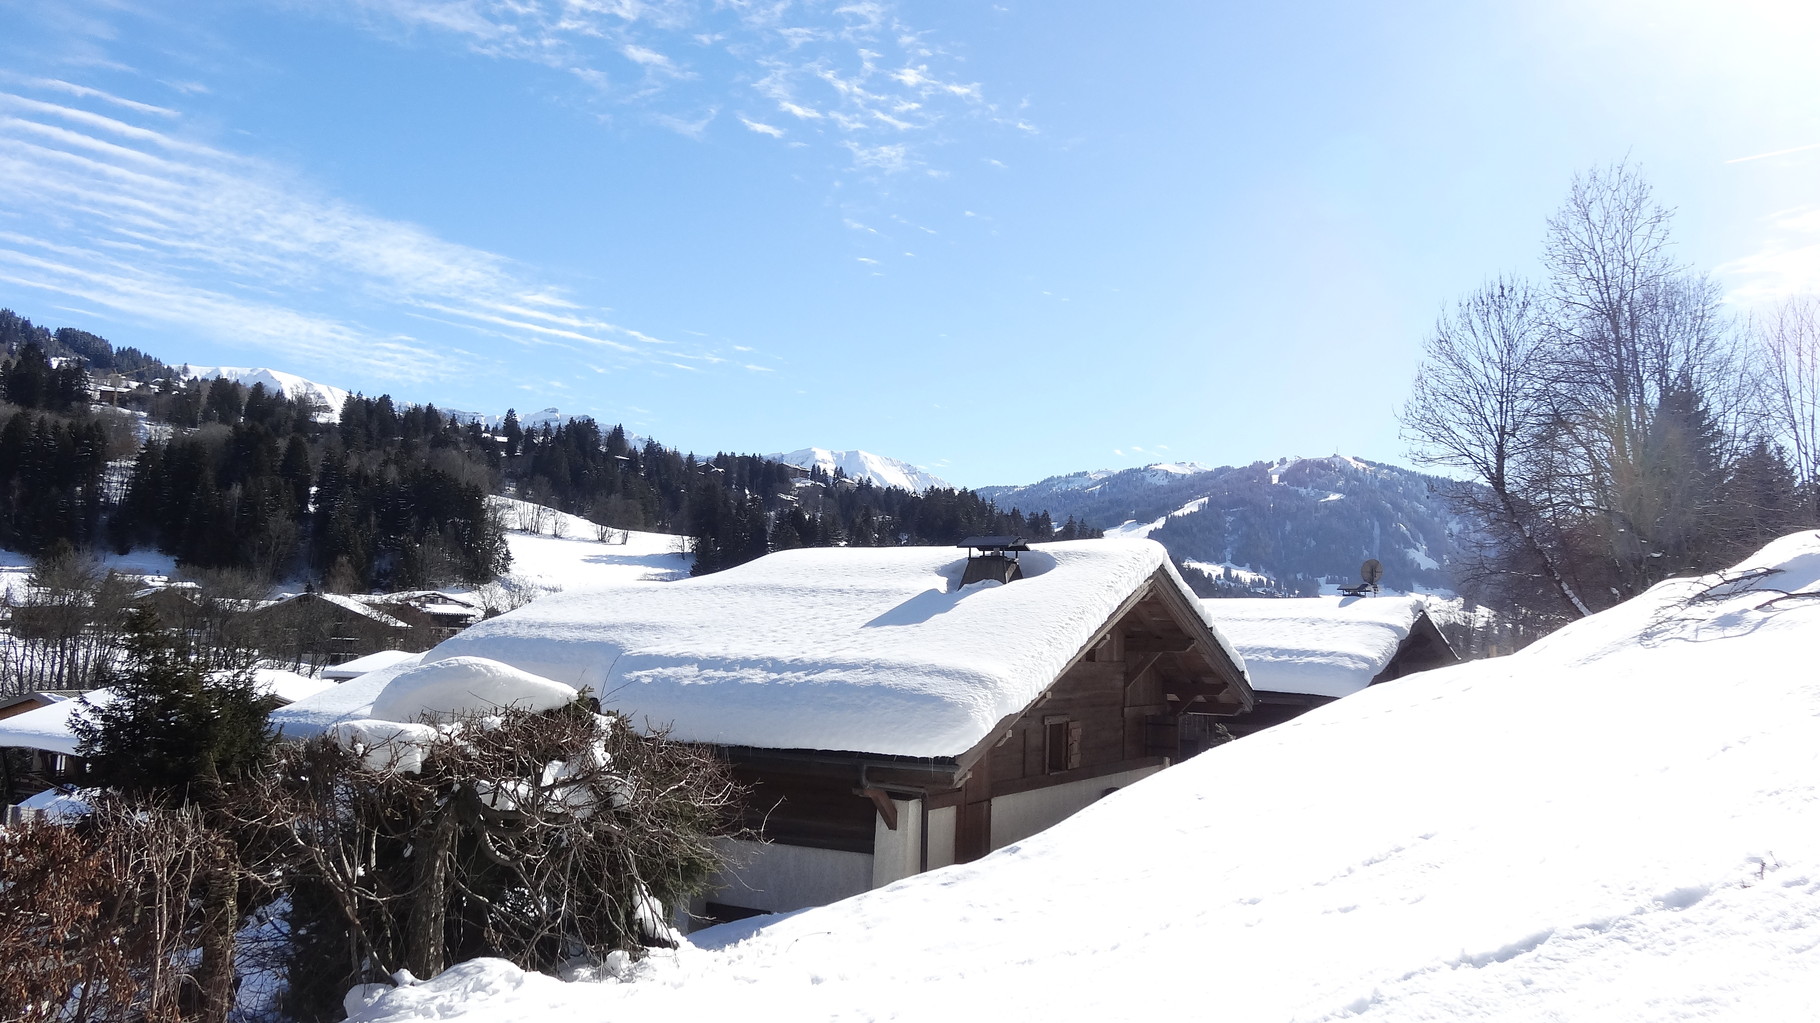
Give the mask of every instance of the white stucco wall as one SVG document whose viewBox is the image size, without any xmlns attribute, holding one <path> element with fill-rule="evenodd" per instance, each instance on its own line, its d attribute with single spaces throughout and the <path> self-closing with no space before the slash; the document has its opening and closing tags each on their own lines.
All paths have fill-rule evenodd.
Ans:
<svg viewBox="0 0 1820 1023">
<path fill-rule="evenodd" d="M 928 814 L 928 842 L 927 867 L 931 870 L 953 864 L 955 860 L 955 851 L 957 808 L 950 806 L 930 810 Z"/>
<path fill-rule="evenodd" d="M 1105 775 L 995 798 L 991 802 L 991 847 L 995 850 L 1035 834 L 1065 819 L 1100 798 L 1108 789 L 1124 787 L 1162 769 L 1159 765 L 1136 770 Z"/>
<path fill-rule="evenodd" d="M 873 855 L 779 844 L 729 840 L 730 868 L 716 876 L 705 900 L 772 912 L 782 912 L 827 904 L 873 888 Z"/>
<path fill-rule="evenodd" d="M 875 815 L 874 853 L 872 859 L 872 888 L 881 887 L 919 872 L 921 868 L 922 804 L 920 800 L 894 800 L 897 812 L 898 828 L 892 831 L 881 817 Z"/>
</svg>

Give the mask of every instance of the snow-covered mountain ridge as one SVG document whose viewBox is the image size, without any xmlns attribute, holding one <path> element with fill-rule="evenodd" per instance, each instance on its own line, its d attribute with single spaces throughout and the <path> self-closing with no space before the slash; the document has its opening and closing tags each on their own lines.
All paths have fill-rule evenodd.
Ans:
<svg viewBox="0 0 1820 1023">
<path fill-rule="evenodd" d="M 831 476 L 836 468 L 852 479 L 868 479 L 877 486 L 897 487 L 917 493 L 932 488 L 951 488 L 950 484 L 936 475 L 905 461 L 860 450 L 835 450 L 811 447 L 787 453 L 772 453 L 761 457 L 807 469 L 818 466 Z"/>
<path fill-rule="evenodd" d="M 262 383 L 267 390 L 281 392 L 289 399 L 305 401 L 317 407 L 325 418 L 338 419 L 343 405 L 351 392 L 344 389 L 310 380 L 294 374 L 262 367 L 251 368 L 198 366 L 191 364 L 180 368 L 186 378 L 208 380 L 223 378 L 233 380 L 249 388 Z"/>
<path fill-rule="evenodd" d="M 1148 536 L 1164 544 L 1178 563 L 1197 567 L 1187 578 L 1209 595 L 1316 591 L 1322 579 L 1352 583 L 1363 560 L 1376 557 L 1385 565 L 1385 586 L 1405 592 L 1453 590 L 1454 582 L 1448 568 L 1459 523 L 1430 476 L 1391 465 L 1338 455 L 1320 458 L 1286 458 L 1210 469 L 1188 462 L 1062 475 L 1029 485 L 983 487 L 977 492 L 1003 507 L 1047 510 L 1057 522 L 1070 515 L 1110 534 Z M 1231 566 L 1220 572 L 1199 571 L 1198 566 Z"/>
</svg>

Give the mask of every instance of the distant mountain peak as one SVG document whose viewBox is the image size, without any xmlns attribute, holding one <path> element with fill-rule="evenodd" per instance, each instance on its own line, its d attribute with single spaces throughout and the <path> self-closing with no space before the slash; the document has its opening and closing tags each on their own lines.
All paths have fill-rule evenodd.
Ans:
<svg viewBox="0 0 1820 1023">
<path fill-rule="evenodd" d="M 180 370 L 187 378 L 203 380 L 230 379 L 250 388 L 256 384 L 264 384 L 267 390 L 280 392 L 290 399 L 307 401 L 322 408 L 321 418 L 325 421 L 338 421 L 344 403 L 351 393 L 344 389 L 312 381 L 292 373 L 260 367 L 246 368 L 240 367 L 202 366 L 187 364 Z"/>
<path fill-rule="evenodd" d="M 810 447 L 791 452 L 768 454 L 766 458 L 807 469 L 817 466 L 831 475 L 837 467 L 847 476 L 856 479 L 867 479 L 876 485 L 884 487 L 897 487 L 914 492 L 920 492 L 932 488 L 951 489 L 951 484 L 920 467 L 901 460 L 860 450 L 838 450 Z"/>
</svg>

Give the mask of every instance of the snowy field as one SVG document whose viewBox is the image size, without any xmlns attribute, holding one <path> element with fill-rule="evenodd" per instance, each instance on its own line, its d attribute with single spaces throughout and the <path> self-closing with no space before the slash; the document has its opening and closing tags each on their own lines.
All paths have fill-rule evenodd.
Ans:
<svg viewBox="0 0 1820 1023">
<path fill-rule="evenodd" d="M 511 498 L 489 498 L 502 512 L 508 527 L 507 542 L 513 559 L 505 583 L 547 592 L 635 582 L 668 581 L 688 577 L 693 557 L 682 552 L 682 538 L 673 535 L 634 531 L 617 531 L 610 542 L 598 541 L 596 525 L 585 519 Z M 537 533 L 517 527 L 537 525 Z"/>
<path fill-rule="evenodd" d="M 174 558 L 152 550 L 136 550 L 124 555 L 108 553 L 99 558 L 102 571 L 112 571 L 159 580 L 169 577 L 175 570 Z M 16 601 L 25 599 L 27 593 L 27 583 L 33 560 L 30 555 L 0 548 L 0 593 Z"/>
<path fill-rule="evenodd" d="M 598 541 L 596 527 L 585 519 L 507 498 L 492 498 L 505 512 L 508 528 L 519 522 L 539 524 L 539 534 L 511 527 L 506 536 L 513 563 L 498 585 L 534 596 L 552 592 L 642 581 L 667 581 L 688 577 L 692 556 L 680 553 L 680 538 L 674 535 L 619 530 L 609 542 Z M 102 571 L 116 571 L 160 581 L 178 574 L 174 558 L 153 550 L 135 550 L 125 555 L 105 554 L 99 558 Z M 23 600 L 32 562 L 30 555 L 0 549 L 0 593 Z M 303 580 L 291 580 L 274 586 L 273 593 L 301 591 Z M 445 592 L 472 596 L 475 587 L 455 587 Z"/>
<path fill-rule="evenodd" d="M 568 984 L 487 960 L 461 965 L 422 985 L 355 994 L 355 1020 L 586 1021 L 739 1017 L 763 1019 L 1077 1019 L 1771 1021 L 1820 1019 L 1820 670 L 1820 534 L 1785 538 L 1746 564 L 1777 572 L 1740 583 L 1675 581 L 1511 656 L 1408 677 L 1341 700 L 1285 725 L 1220 748 L 1120 791 L 1049 831 L 974 863 L 942 869 L 822 909 L 705 931 L 676 953 L 659 953 L 614 979 Z"/>
</svg>

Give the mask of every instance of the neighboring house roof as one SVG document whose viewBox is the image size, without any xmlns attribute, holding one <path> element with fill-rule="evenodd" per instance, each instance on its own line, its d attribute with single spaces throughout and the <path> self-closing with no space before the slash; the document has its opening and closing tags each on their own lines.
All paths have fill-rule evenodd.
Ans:
<svg viewBox="0 0 1820 1023">
<path fill-rule="evenodd" d="M 354 678 L 376 670 L 408 662 L 415 665 L 421 658 L 423 654 L 397 650 L 383 650 L 322 669 L 321 679 L 338 682 Z"/>
<path fill-rule="evenodd" d="M 105 706 L 116 698 L 113 688 L 102 688 L 83 694 L 87 701 L 69 698 L 0 720 L 0 747 L 22 747 L 72 755 L 76 753 L 77 740 L 71 722 L 87 715 L 88 705 Z M 288 704 L 334 686 L 331 682 L 279 669 L 257 668 L 252 671 L 255 683 L 262 692 L 283 703 Z"/>
<path fill-rule="evenodd" d="M 0 699 L 0 719 L 18 715 L 39 707 L 64 701 L 81 695 L 87 690 L 38 690 Z"/>
<path fill-rule="evenodd" d="M 67 699 L 0 720 L 0 747 L 22 747 L 72 755 L 76 753 L 77 740 L 71 725 L 72 719 L 86 718 L 88 706 L 80 699 Z M 103 706 L 115 699 L 112 689 L 101 689 L 85 694 L 90 705 Z"/>
<path fill-rule="evenodd" d="M 283 605 L 313 599 L 329 603 L 355 614 L 372 620 L 388 627 L 400 629 L 410 629 L 410 625 L 369 605 L 360 598 L 342 594 L 315 592 L 291 595 L 256 609 L 263 611 Z"/>
<path fill-rule="evenodd" d="M 589 687 L 604 703 L 685 741 L 768 748 L 836 750 L 903 756 L 958 756 L 978 744 L 994 726 L 1038 697 L 1131 599 L 1159 577 L 1192 609 L 1200 608 L 1157 542 L 1110 539 L 1043 544 L 1020 556 L 1024 579 L 959 587 L 967 555 L 949 547 L 825 548 L 782 552 L 712 575 L 671 583 L 631 583 L 556 594 L 462 632 L 425 654 L 425 664 L 460 655 L 487 657 L 578 688 Z M 382 670 L 288 710 L 287 732 L 325 728 L 335 715 L 358 716 L 394 672 Z M 1242 663 L 1203 617 L 1210 639 L 1242 672 Z"/>
<path fill-rule="evenodd" d="M 1341 698 L 1365 688 L 1387 667 L 1427 608 L 1420 597 L 1379 597 L 1365 598 L 1324 596 L 1312 598 L 1202 599 L 1201 605 L 1223 633 L 1243 654 L 1254 690 Z"/>
</svg>

